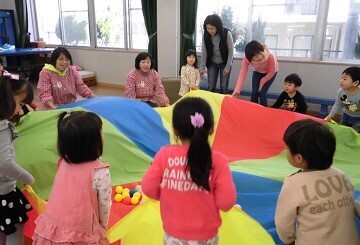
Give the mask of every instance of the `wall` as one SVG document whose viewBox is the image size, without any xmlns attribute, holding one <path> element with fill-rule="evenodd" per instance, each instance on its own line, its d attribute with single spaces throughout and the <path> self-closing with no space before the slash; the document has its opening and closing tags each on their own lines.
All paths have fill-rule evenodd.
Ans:
<svg viewBox="0 0 360 245">
<path fill-rule="evenodd" d="M 180 44 L 179 36 L 180 30 L 180 24 L 179 13 L 177 13 L 176 9 L 180 9 L 180 0 L 171 1 L 165 0 L 157 0 L 157 10 L 158 16 L 157 20 L 158 30 L 158 70 L 162 77 L 170 77 L 178 75 L 179 70 L 178 70 L 180 55 L 179 56 Z"/>
<path fill-rule="evenodd" d="M 13 0 L 1 0 L 0 5 L 0 9 L 11 9 L 15 10 L 15 1 Z"/>
<path fill-rule="evenodd" d="M 301 89 L 303 95 L 330 98 L 334 98 L 339 86 L 339 81 L 341 72 L 350 65 L 342 64 L 330 64 L 322 62 L 311 63 L 280 60 L 280 68 L 276 80 L 270 89 L 270 92 L 281 92 L 284 78 L 291 73 L 297 73 L 303 78 L 303 85 Z M 84 48 L 70 48 L 69 49 L 73 57 L 74 63 L 88 69 L 96 72 L 97 79 L 100 83 L 119 84 L 123 85 L 127 74 L 134 66 L 134 60 L 138 52 L 136 51 L 126 51 L 96 50 Z M 178 59 L 179 42 L 178 38 L 179 26 L 179 17 L 177 13 L 179 8 L 179 1 L 158 0 L 158 42 L 159 72 L 161 76 L 166 77 L 178 76 Z M 235 59 L 234 62 L 230 80 L 230 87 L 234 89 L 241 64 L 241 59 Z M 14 0 L 2 0 L 0 3 L 0 8 L 15 9 Z M 251 90 L 251 73 L 249 70 L 243 89 Z"/>
</svg>

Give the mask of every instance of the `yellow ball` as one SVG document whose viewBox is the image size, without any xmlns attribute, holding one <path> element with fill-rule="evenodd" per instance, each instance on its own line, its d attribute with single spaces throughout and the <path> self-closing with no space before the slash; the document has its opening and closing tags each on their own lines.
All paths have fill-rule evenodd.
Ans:
<svg viewBox="0 0 360 245">
<path fill-rule="evenodd" d="M 114 200 L 117 202 L 121 202 L 123 198 L 121 194 L 117 194 L 114 196 Z"/>
<path fill-rule="evenodd" d="M 139 203 L 139 198 L 135 196 L 134 195 L 131 199 L 131 203 L 135 205 Z"/>
<path fill-rule="evenodd" d="M 129 194 L 130 190 L 129 188 L 125 188 L 124 187 L 123 192 L 128 192 Z"/>
<path fill-rule="evenodd" d="M 133 195 L 133 197 L 138 197 L 136 198 L 140 199 L 141 195 L 139 192 L 135 192 Z"/>
<path fill-rule="evenodd" d="M 119 194 L 123 192 L 123 187 L 121 186 L 116 186 L 115 191 L 115 192 Z"/>
<path fill-rule="evenodd" d="M 124 192 L 120 195 L 122 195 L 122 198 L 124 198 L 128 196 L 130 196 L 129 192 L 122 191 Z"/>
</svg>

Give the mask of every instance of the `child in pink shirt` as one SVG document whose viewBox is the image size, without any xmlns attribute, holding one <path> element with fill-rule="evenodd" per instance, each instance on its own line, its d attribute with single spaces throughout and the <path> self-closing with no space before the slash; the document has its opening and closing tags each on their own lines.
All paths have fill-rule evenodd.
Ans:
<svg viewBox="0 0 360 245">
<path fill-rule="evenodd" d="M 260 104 L 267 107 L 267 93 L 271 85 L 275 79 L 279 68 L 278 62 L 274 54 L 269 50 L 265 44 L 264 45 L 255 40 L 253 40 L 246 45 L 245 50 L 245 57 L 243 58 L 241 70 L 238 79 L 235 90 L 231 96 L 236 97 L 240 94 L 249 66 L 252 66 L 254 70 L 252 77 L 252 89 L 251 102 L 258 103 L 260 98 Z"/>
<path fill-rule="evenodd" d="M 207 137 L 213 133 L 214 125 L 213 113 L 208 103 L 204 99 L 188 97 L 181 100 L 174 107 L 172 120 L 175 136 L 181 140 L 181 144 L 164 146 L 157 154 L 142 181 L 142 190 L 149 197 L 160 201 L 160 209 L 165 233 L 164 244 L 206 244 L 211 245 L 218 244 L 218 230 L 221 224 L 221 220 L 219 210 L 228 211 L 236 202 L 236 192 L 228 162 L 224 155 L 211 149 Z"/>
<path fill-rule="evenodd" d="M 92 112 L 78 111 L 72 112 L 62 112 L 59 117 L 58 126 L 58 140 L 57 144 L 60 157 L 58 163 L 59 167 L 54 182 L 45 212 L 35 220 L 36 226 L 34 231 L 33 242 L 34 245 L 46 245 L 50 244 L 57 245 L 75 245 L 86 244 L 90 245 L 105 244 L 110 244 L 105 236 L 108 224 L 111 204 L 111 187 L 109 169 L 109 165 L 101 162 L 98 158 L 102 155 L 103 149 L 102 122 L 99 116 Z"/>
</svg>

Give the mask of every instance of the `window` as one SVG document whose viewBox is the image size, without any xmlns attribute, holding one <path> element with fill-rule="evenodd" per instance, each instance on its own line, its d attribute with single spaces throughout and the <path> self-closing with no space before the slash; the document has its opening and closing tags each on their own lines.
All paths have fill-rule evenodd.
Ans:
<svg viewBox="0 0 360 245">
<path fill-rule="evenodd" d="M 331 57 L 331 53 L 333 52 L 330 51 L 332 44 L 332 36 L 326 36 L 326 38 L 324 48 L 324 54 L 323 52 L 324 58 L 329 58 Z"/>
<path fill-rule="evenodd" d="M 278 45 L 278 36 L 276 35 L 265 35 L 265 42 L 270 49 L 276 50 Z"/>
<path fill-rule="evenodd" d="M 126 26 L 124 22 L 124 6 L 121 4 L 115 4 L 119 2 L 118 0 L 95 0 L 94 3 L 95 10 L 96 32 L 97 47 L 104 47 L 125 48 L 125 40 L 126 40 L 124 35 Z"/>
<path fill-rule="evenodd" d="M 55 31 L 56 36 L 61 37 L 65 45 L 74 46 L 90 46 L 89 26 L 88 11 L 88 7 L 87 0 L 76 0 L 78 1 L 70 0 L 62 0 L 61 2 L 60 21 L 56 24 Z"/>
<path fill-rule="evenodd" d="M 224 26 L 231 30 L 234 42 L 234 46 L 235 50 L 239 53 L 243 51 L 247 40 L 247 23 L 249 15 L 248 6 L 250 0 L 244 0 L 240 1 L 234 0 L 224 0 L 220 1 L 214 0 L 198 0 L 197 16 L 196 49 L 201 52 L 202 39 L 203 31 L 203 24 L 205 19 L 207 15 L 211 14 L 216 13 L 221 17 L 224 22 Z M 229 20 L 226 22 L 223 20 Z"/>
<path fill-rule="evenodd" d="M 315 35 L 316 19 L 316 14 L 306 14 L 315 12 L 312 10 L 306 10 L 306 4 L 311 4 L 312 8 L 317 5 L 318 0 L 313 0 L 295 1 L 294 8 L 295 9 L 289 12 L 289 3 L 294 1 L 279 0 L 275 1 L 264 0 L 222 1 L 219 3 L 215 0 L 200 0 L 198 9 L 198 23 L 202 23 L 209 12 L 200 10 L 205 9 L 205 6 L 212 7 L 215 13 L 219 14 L 222 19 L 232 19 L 231 23 L 227 26 L 232 32 L 234 38 L 234 32 L 238 34 L 234 39 L 236 53 L 242 53 L 247 42 L 253 40 L 257 40 L 261 42 L 269 41 L 268 45 L 277 56 L 293 56 L 294 53 L 298 57 L 308 57 L 309 52 L 293 52 L 293 37 L 297 35 Z M 202 37 L 202 29 L 197 33 L 198 49 L 201 47 Z M 307 43 L 302 45 L 311 48 L 312 43 Z M 233 12 L 227 11 L 230 7 Z M 201 5 L 205 5 L 202 9 Z M 306 42 L 309 40 L 303 40 Z"/>
<path fill-rule="evenodd" d="M 292 44 L 292 51 L 291 55 L 295 57 L 311 57 L 313 40 L 313 36 L 307 35 L 296 35 L 293 37 Z"/>
<path fill-rule="evenodd" d="M 36 0 L 35 4 L 36 4 L 37 27 L 39 39 L 43 39 L 47 44 L 51 44 L 58 45 L 62 44 L 62 40 L 61 33 L 56 34 L 56 26 L 60 24 L 59 19 L 60 21 L 59 12 L 60 14 L 58 3 L 57 5 L 58 0 Z"/>
<path fill-rule="evenodd" d="M 148 44 L 148 39 L 141 7 L 141 0 L 49 0 L 33 0 L 35 4 L 38 38 L 40 38 L 48 44 L 59 45 L 94 47 L 140 49 L 146 49 Z"/>
<path fill-rule="evenodd" d="M 130 36 L 129 35 L 130 39 L 131 48 L 138 49 L 147 49 L 148 45 L 148 38 L 147 33 L 144 22 L 144 18 L 142 12 L 141 0 L 136 1 L 130 1 L 129 14 L 130 31 L 131 35 Z"/>
<path fill-rule="evenodd" d="M 254 39 L 265 43 L 265 36 L 277 35 L 278 39 L 277 48 L 273 50 L 277 56 L 285 56 L 305 58 L 312 58 L 312 38 L 308 37 L 314 36 L 316 31 L 316 20 L 317 16 L 315 11 L 308 11 L 306 7 L 311 1 L 311 6 L 317 6 L 317 0 L 313 1 L 304 0 L 290 1 L 274 1 L 254 0 L 251 7 L 252 11 L 252 35 L 249 35 L 249 41 Z M 290 5 L 294 7 L 292 11 L 288 11 L 289 2 L 296 2 Z"/>
<path fill-rule="evenodd" d="M 297 14 L 304 15 L 315 15 L 317 12 L 317 6 L 318 8 L 317 0 L 287 0 L 286 3 L 285 9 L 285 13 L 291 15 Z"/>
<path fill-rule="evenodd" d="M 360 24 L 359 20 L 360 8 L 360 1 L 348 0 L 346 1 L 330 0 L 329 10 L 327 20 L 326 37 L 331 36 L 332 38 L 330 43 L 325 43 L 323 53 L 323 58 L 334 59 L 345 59 L 347 60 L 360 59 Z"/>
<path fill-rule="evenodd" d="M 199 0 L 197 19 L 197 50 L 201 50 L 203 30 L 202 24 L 207 15 L 216 13 L 224 20 L 224 26 L 231 30 L 234 40 L 234 45 L 235 53 L 243 53 L 246 43 L 252 40 L 256 40 L 266 43 L 277 56 L 302 58 L 306 60 L 335 59 L 345 59 L 349 60 L 360 59 L 360 25 L 359 21 L 360 7 L 360 0 L 354 0 L 244 0 L 240 1 L 236 0 Z M 327 26 L 326 31 L 321 32 L 321 26 Z"/>
</svg>

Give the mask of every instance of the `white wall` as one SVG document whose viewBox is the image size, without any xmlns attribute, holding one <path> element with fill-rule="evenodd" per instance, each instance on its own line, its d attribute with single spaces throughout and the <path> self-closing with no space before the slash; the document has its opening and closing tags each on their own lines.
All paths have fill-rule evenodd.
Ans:
<svg viewBox="0 0 360 245">
<path fill-rule="evenodd" d="M 0 9 L 11 9 L 15 10 L 15 1 L 13 0 L 1 0 L 0 3 Z"/>
<path fill-rule="evenodd" d="M 158 16 L 157 20 L 158 34 L 158 68 L 159 74 L 164 77 L 172 77 L 177 75 L 179 71 L 178 69 L 180 56 L 179 54 L 180 46 L 180 42 L 179 38 L 180 28 L 179 13 L 177 13 L 176 9 L 180 9 L 180 0 L 171 1 L 165 0 L 157 0 L 157 10 Z"/>
<path fill-rule="evenodd" d="M 72 48 L 68 47 L 73 59 L 73 63 L 82 67 L 87 70 L 95 71 L 97 81 L 101 83 L 107 83 L 111 84 L 124 85 L 127 73 L 134 68 L 135 64 L 135 58 L 139 52 L 119 51 L 112 51 L 102 50 L 86 49 Z"/>
<path fill-rule="evenodd" d="M 303 78 L 303 84 L 300 91 L 305 95 L 329 98 L 334 98 L 339 86 L 339 81 L 341 73 L 349 64 L 330 64 L 323 62 L 312 62 L 314 63 L 288 61 L 280 60 L 280 69 L 276 79 L 269 92 L 281 92 L 284 78 L 291 73 L 297 73 Z M 138 52 L 130 51 L 124 51 L 98 50 L 79 48 L 69 48 L 75 64 L 96 72 L 97 79 L 100 83 L 119 84 L 123 85 L 127 74 L 130 70 L 134 68 L 134 60 Z M 179 15 L 177 9 L 179 9 L 179 1 L 158 0 L 158 20 L 158 44 L 159 72 L 161 76 L 172 77 L 178 75 L 179 51 Z M 230 87 L 234 88 L 241 65 L 241 59 L 235 59 L 234 62 L 230 80 Z M 14 0 L 1 0 L 0 4 L 0 8 L 15 9 Z M 249 71 L 243 89 L 251 90 L 251 72 Z"/>
</svg>

